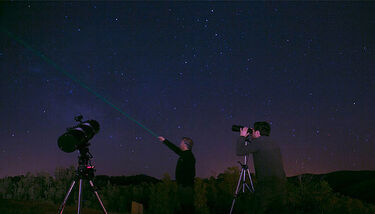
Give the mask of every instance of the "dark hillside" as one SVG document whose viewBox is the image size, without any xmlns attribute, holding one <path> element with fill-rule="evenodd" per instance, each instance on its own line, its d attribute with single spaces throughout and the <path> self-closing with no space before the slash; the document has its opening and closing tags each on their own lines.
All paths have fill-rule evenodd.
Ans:
<svg viewBox="0 0 375 214">
<path fill-rule="evenodd" d="M 318 181 L 324 180 L 328 182 L 333 191 L 350 197 L 359 199 L 365 202 L 375 204 L 375 171 L 338 171 L 325 174 L 306 174 L 290 177 L 287 179 L 291 182 L 295 183 L 301 180 Z"/>
</svg>

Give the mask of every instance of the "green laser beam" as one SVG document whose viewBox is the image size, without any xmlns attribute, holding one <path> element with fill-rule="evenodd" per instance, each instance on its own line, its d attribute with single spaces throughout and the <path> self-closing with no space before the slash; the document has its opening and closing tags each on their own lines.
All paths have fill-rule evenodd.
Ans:
<svg viewBox="0 0 375 214">
<path fill-rule="evenodd" d="M 59 66 L 49 58 L 39 51 L 35 49 L 19 37 L 12 33 L 2 27 L 1 26 L 1 31 L 8 35 L 8 36 L 12 38 L 20 44 L 24 46 L 24 47 L 40 57 L 49 64 L 51 65 L 66 76 L 81 86 L 86 89 L 91 93 L 119 112 L 126 117 L 141 127 L 155 137 L 159 136 L 144 125 L 123 111 L 118 107 L 112 103 L 107 99 L 92 89 L 87 85 L 75 77 L 71 74 L 67 72 Z"/>
</svg>

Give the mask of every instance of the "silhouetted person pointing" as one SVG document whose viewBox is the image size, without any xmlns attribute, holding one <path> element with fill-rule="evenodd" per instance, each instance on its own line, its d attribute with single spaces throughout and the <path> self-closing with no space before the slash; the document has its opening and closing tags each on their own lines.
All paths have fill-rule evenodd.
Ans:
<svg viewBox="0 0 375 214">
<path fill-rule="evenodd" d="M 195 165 L 196 161 L 194 156 L 192 152 L 193 143 L 192 139 L 187 137 L 183 137 L 180 143 L 180 147 L 178 147 L 168 140 L 161 136 L 157 138 L 162 142 L 179 156 L 176 167 L 175 174 L 175 178 L 178 185 L 178 193 L 181 206 L 180 210 L 176 211 L 176 213 L 190 213 L 188 214 L 194 213 L 194 187 L 195 169 Z"/>
</svg>

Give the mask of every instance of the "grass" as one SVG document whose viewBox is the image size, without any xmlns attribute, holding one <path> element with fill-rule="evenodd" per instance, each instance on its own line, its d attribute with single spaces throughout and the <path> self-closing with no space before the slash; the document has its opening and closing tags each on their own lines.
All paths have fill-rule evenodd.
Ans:
<svg viewBox="0 0 375 214">
<path fill-rule="evenodd" d="M 10 200 L 0 199 L 0 213 L 9 214 L 26 214 L 24 213 L 31 214 L 52 214 L 52 213 L 56 214 L 58 211 L 59 205 L 56 205 L 52 203 L 35 201 L 24 201 Z M 104 213 L 100 210 L 93 209 L 89 208 L 83 208 L 81 211 L 82 214 L 101 214 Z M 67 206 L 64 210 L 63 214 L 70 214 L 77 213 L 77 206 Z M 112 214 L 119 214 L 117 213 L 109 212 Z"/>
</svg>

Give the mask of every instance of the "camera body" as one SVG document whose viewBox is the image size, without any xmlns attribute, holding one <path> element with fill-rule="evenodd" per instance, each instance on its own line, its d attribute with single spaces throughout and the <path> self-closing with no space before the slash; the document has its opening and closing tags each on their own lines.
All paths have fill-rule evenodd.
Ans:
<svg viewBox="0 0 375 214">
<path fill-rule="evenodd" d="M 240 129 L 246 126 L 238 125 L 232 125 L 232 131 L 235 132 L 240 132 Z M 251 135 L 253 131 L 250 127 L 248 130 L 249 135 L 250 134 Z"/>
</svg>

